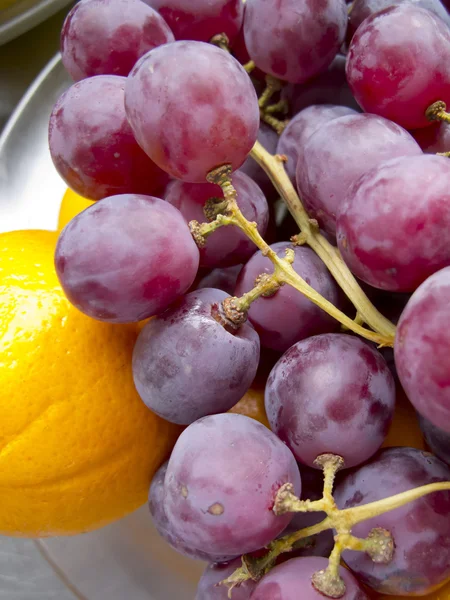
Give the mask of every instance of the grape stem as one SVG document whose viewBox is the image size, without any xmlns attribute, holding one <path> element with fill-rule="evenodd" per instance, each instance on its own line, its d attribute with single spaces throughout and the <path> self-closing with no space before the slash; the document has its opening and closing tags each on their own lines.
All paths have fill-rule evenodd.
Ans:
<svg viewBox="0 0 450 600">
<path fill-rule="evenodd" d="M 284 258 L 279 257 L 264 240 L 258 231 L 256 223 L 248 221 L 241 212 L 236 201 L 236 191 L 231 182 L 231 165 L 225 165 L 208 173 L 207 180 L 211 183 L 215 183 L 221 187 L 224 195 L 225 207 L 221 215 L 217 216 L 215 221 L 200 225 L 196 222 L 191 222 L 190 227 L 198 244 L 203 244 L 202 235 L 211 233 L 211 230 L 224 225 L 234 225 L 240 228 L 255 245 L 261 250 L 262 254 L 270 259 L 274 266 L 273 281 L 279 285 L 288 284 L 292 286 L 350 330 L 381 346 L 393 345 L 393 337 L 364 328 L 346 315 L 312 288 L 292 267 L 293 253 Z M 255 293 L 255 298 L 260 296 L 259 291 L 268 292 L 262 285 Z M 226 326 L 233 320 L 233 315 L 227 315 Z M 245 307 L 250 297 L 243 300 L 243 307 Z M 242 323 L 242 315 L 238 315 L 238 322 Z M 232 305 L 233 311 L 236 307 Z"/>
<path fill-rule="evenodd" d="M 393 346 L 396 327 L 380 313 L 370 301 L 343 260 L 337 248 L 332 245 L 320 232 L 315 220 L 310 219 L 282 164 L 287 160 L 283 155 L 271 155 L 257 140 L 250 154 L 259 165 L 263 168 L 289 209 L 301 232 L 297 243 L 308 244 L 324 262 L 344 292 L 356 308 L 360 319 L 386 340 L 384 345 Z M 351 331 L 355 331 L 354 327 L 350 327 Z"/>
<path fill-rule="evenodd" d="M 447 107 L 445 102 L 441 101 L 437 101 L 428 107 L 426 111 L 426 116 L 429 121 L 439 121 L 443 122 L 450 123 L 450 113 L 446 112 Z"/>
<path fill-rule="evenodd" d="M 329 559 L 328 568 L 314 574 L 312 582 L 318 591 L 331 598 L 341 598 L 345 593 L 345 584 L 339 573 L 341 557 L 344 550 L 365 551 L 375 563 L 387 564 L 392 560 L 394 552 L 394 541 L 389 531 L 381 528 L 373 528 L 366 539 L 361 539 L 351 535 L 352 528 L 357 524 L 403 506 L 411 502 L 434 492 L 450 490 L 450 482 L 435 483 L 415 488 L 393 496 L 367 504 L 341 510 L 337 506 L 332 494 L 333 484 L 337 471 L 344 467 L 343 458 L 329 454 L 323 454 L 316 459 L 316 465 L 323 469 L 324 477 L 323 497 L 318 501 L 302 500 L 295 496 L 293 484 L 289 483 L 282 486 L 277 493 L 273 509 L 276 515 L 299 512 L 326 512 L 326 518 L 318 524 L 305 528 L 276 540 L 269 545 L 267 554 L 256 560 L 246 556 L 242 556 L 243 566 L 235 571 L 230 578 L 221 583 L 230 586 L 236 586 L 250 578 L 257 581 L 274 565 L 278 556 L 287 552 L 291 552 L 298 542 L 329 529 L 335 529 L 335 544 Z M 248 567 L 250 560 L 252 569 Z"/>
</svg>

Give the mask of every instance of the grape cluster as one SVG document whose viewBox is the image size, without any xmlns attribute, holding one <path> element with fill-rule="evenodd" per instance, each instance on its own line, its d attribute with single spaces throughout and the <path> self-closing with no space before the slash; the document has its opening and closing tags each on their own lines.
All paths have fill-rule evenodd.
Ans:
<svg viewBox="0 0 450 600">
<path fill-rule="evenodd" d="M 148 408 L 167 420 L 185 426 L 170 457 L 153 478 L 149 493 L 149 510 L 159 534 L 179 553 L 209 563 L 198 587 L 197 600 L 285 600 L 333 598 L 361 600 L 373 592 L 405 596 L 427 594 L 450 579 L 450 113 L 450 15 L 440 0 L 307 0 L 82 0 L 68 14 L 61 36 L 62 59 L 74 83 L 58 100 L 49 119 L 49 147 L 56 169 L 73 190 L 97 202 L 78 215 L 62 230 L 55 252 L 55 268 L 68 300 L 92 318 L 113 323 L 143 322 L 131 363 L 136 389 Z M 396 412 L 396 396 L 405 393 L 416 412 L 430 452 L 408 447 L 382 448 Z M 265 407 L 270 429 L 252 418 L 229 411 L 248 393 L 255 378 L 265 383 Z M 285 225 L 287 209 L 294 217 L 289 236 Z"/>
</svg>

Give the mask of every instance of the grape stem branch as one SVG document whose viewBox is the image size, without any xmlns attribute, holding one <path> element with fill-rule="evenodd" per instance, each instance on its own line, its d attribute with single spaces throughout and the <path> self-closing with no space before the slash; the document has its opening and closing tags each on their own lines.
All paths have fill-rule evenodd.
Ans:
<svg viewBox="0 0 450 600">
<path fill-rule="evenodd" d="M 396 327 L 378 311 L 368 298 L 343 260 L 337 248 L 332 245 L 320 232 L 315 221 L 310 219 L 283 166 L 286 157 L 271 154 L 257 141 L 250 154 L 254 159 L 264 170 L 283 199 L 301 231 L 300 236 L 301 242 L 309 245 L 324 262 L 335 279 L 355 307 L 362 321 L 385 339 L 384 345 L 393 346 Z M 354 327 L 350 327 L 351 331 L 355 331 Z"/>
</svg>

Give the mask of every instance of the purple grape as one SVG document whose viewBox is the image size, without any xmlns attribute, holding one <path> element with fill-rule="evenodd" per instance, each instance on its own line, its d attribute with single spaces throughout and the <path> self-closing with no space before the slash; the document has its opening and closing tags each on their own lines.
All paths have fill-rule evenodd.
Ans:
<svg viewBox="0 0 450 600">
<path fill-rule="evenodd" d="M 163 311 L 189 288 L 196 276 L 199 260 L 199 252 L 179 211 L 161 199 L 147 196 L 129 194 L 110 197 L 89 207 L 70 221 L 60 234 L 55 255 L 56 272 L 64 291 L 71 303 L 84 313 L 96 319 L 116 323 L 139 321 Z"/>
<path fill-rule="evenodd" d="M 164 313 L 148 323 L 140 333 L 133 353 L 133 371 L 136 388 L 142 399 L 149 408 L 167 420 L 179 424 L 188 424 L 203 416 L 228 411 L 239 401 L 251 385 L 258 367 L 260 346 L 258 335 L 249 324 L 244 324 L 232 335 L 215 319 L 214 310 L 228 296 L 223 291 L 214 289 L 202 289 L 188 294 Z"/>
<path fill-rule="evenodd" d="M 449 25 L 450 25 L 450 20 L 446 9 L 439 0 L 354 0 L 349 16 L 349 38 L 350 40 L 354 33 L 364 20 L 375 13 L 377 13 L 386 8 L 404 3 L 408 3 L 429 10 Z"/>
<path fill-rule="evenodd" d="M 416 291 L 407 305 L 399 321 L 394 348 L 397 371 L 404 390 L 417 411 L 437 427 L 450 434 L 450 366 L 448 358 L 450 354 L 450 333 L 446 326 L 450 317 L 450 268 L 447 267 L 428 278 Z"/>
<path fill-rule="evenodd" d="M 420 426 L 425 438 L 426 442 L 433 453 L 450 466 L 450 433 L 442 430 L 420 415 L 418 414 Z"/>
<path fill-rule="evenodd" d="M 208 42 L 217 34 L 225 33 L 230 41 L 234 40 L 241 28 L 243 19 L 244 7 L 242 0 L 191 0 L 187 2 L 183 0 L 143 0 L 149 5 L 156 9 L 166 21 L 171 28 L 177 40 L 194 40 Z"/>
<path fill-rule="evenodd" d="M 200 548 L 206 552 L 217 554 L 242 554 L 255 551 L 266 545 L 284 530 L 292 518 L 291 514 L 276 516 L 272 510 L 277 492 L 285 483 L 291 482 L 298 496 L 301 492 L 301 483 L 298 467 L 290 450 L 265 426 L 253 419 L 239 414 L 228 413 L 206 417 L 190 425 L 180 436 L 171 455 L 165 481 L 167 514 L 179 536 L 195 549 Z"/>
<path fill-rule="evenodd" d="M 293 452 L 297 460 L 313 468 L 314 460 L 321 454 L 330 453 L 342 456 L 348 469 L 365 461 L 377 451 L 386 437 L 393 416 L 395 405 L 395 384 L 389 368 L 380 354 L 359 338 L 342 334 L 324 334 L 299 342 L 288 350 L 274 367 L 268 379 L 265 394 L 266 411 L 272 429 Z"/>
<path fill-rule="evenodd" d="M 356 536 L 364 539 L 373 528 L 384 528 L 392 534 L 396 546 L 392 561 L 387 564 L 376 564 L 366 553 L 349 551 L 344 552 L 343 557 L 346 563 L 361 582 L 380 593 L 395 595 L 423 595 L 429 593 L 432 587 L 443 583 L 450 575 L 450 491 L 441 491 L 425 496 L 406 505 L 356 525 L 351 532 Z M 336 488 L 335 499 L 339 508 L 349 508 L 376 501 L 427 484 L 450 480 L 450 469 L 433 455 L 414 448 L 384 448 L 370 463 L 352 471 Z"/>
<path fill-rule="evenodd" d="M 199 583 L 195 600 L 229 600 L 228 592 L 229 588 L 224 585 L 218 585 L 223 581 L 232 575 L 234 571 L 242 566 L 242 562 L 240 558 L 228 564 L 214 564 L 208 565 L 201 578 Z M 232 590 L 232 600 L 250 600 L 252 592 L 257 584 L 251 580 L 248 580 Z"/>
<path fill-rule="evenodd" d="M 410 132 L 411 133 L 420 146 L 423 151 L 430 154 L 441 153 L 449 151 L 450 147 L 450 125 L 444 122 L 434 124 L 429 127 L 418 129 Z"/>
<path fill-rule="evenodd" d="M 244 173 L 252 179 L 261 189 L 266 197 L 269 198 L 276 196 L 276 191 L 273 185 L 263 169 L 259 166 L 251 156 L 249 156 L 240 168 L 240 172 Z M 278 135 L 271 127 L 264 123 L 261 123 L 259 129 L 257 139 L 270 154 L 275 154 L 278 141 Z"/>
<path fill-rule="evenodd" d="M 338 218 L 337 238 L 340 251 L 345 261 L 355 275 L 372 286 L 391 291 L 413 292 L 429 275 L 450 264 L 450 163 L 447 158 L 421 154 L 415 157 L 405 157 L 387 161 L 378 165 L 361 177 L 349 191 Z"/>
<path fill-rule="evenodd" d="M 244 69 L 231 55 L 212 45 L 193 41 L 182 41 L 158 47 L 148 53 L 136 65 L 128 77 L 125 94 L 125 105 L 128 118 L 138 142 L 155 163 L 174 177 L 184 181 L 204 183 L 207 173 L 223 164 L 230 163 L 235 171 L 242 165 L 257 138 L 259 123 L 259 110 L 256 93 L 250 79 Z"/>
<path fill-rule="evenodd" d="M 214 269 L 202 277 L 198 282 L 195 289 L 212 288 L 219 289 L 234 297 L 235 286 L 236 288 L 236 282 L 243 265 L 236 265 L 234 266 Z"/>
<path fill-rule="evenodd" d="M 153 477 L 149 492 L 149 498 L 148 503 L 154 526 L 162 538 L 176 551 L 192 559 L 215 563 L 227 561 L 235 557 L 210 555 L 200 550 L 194 550 L 189 546 L 185 544 L 181 538 L 177 537 L 166 514 L 165 507 L 164 478 L 167 470 L 168 462 L 166 462 L 160 468 Z"/>
<path fill-rule="evenodd" d="M 347 20 L 347 12 L 344 0 L 321 0 L 320 4 L 313 2 L 300 3 L 296 0 L 280 0 L 276 3 L 271 0 L 247 0 L 244 24 L 244 36 L 249 55 L 261 70 L 282 80 L 294 83 L 304 82 L 328 67 L 336 55 L 344 39 Z"/>
<path fill-rule="evenodd" d="M 163 18 L 154 10 L 139 0 L 80 0 L 72 9 L 65 20 L 61 35 L 61 50 L 63 65 L 75 81 L 96 75 L 106 74 L 127 76 L 139 58 L 154 47 L 174 41 L 174 36 Z"/>
<path fill-rule="evenodd" d="M 336 321 L 301 293 L 288 285 L 282 286 L 272 297 L 261 297 L 251 304 L 248 315 L 251 322 L 260 336 L 262 346 L 281 352 L 285 351 L 297 341 L 316 334 L 334 331 L 337 326 Z M 291 248 L 295 254 L 293 269 L 311 286 L 329 301 L 336 305 L 340 300 L 339 288 L 323 262 L 311 249 L 292 245 L 288 242 L 280 242 L 270 246 L 279 256 L 284 258 L 286 249 Z M 241 271 L 235 290 L 235 296 L 241 296 L 254 287 L 256 278 L 263 273 L 272 274 L 274 270 L 273 263 L 259 251 L 249 261 Z"/>
<path fill-rule="evenodd" d="M 357 101 L 366 112 L 374 113 L 391 120 L 408 129 L 413 129 L 430 125 L 425 113 L 428 107 L 439 99 L 450 104 L 450 30 L 444 22 L 429 11 L 405 2 L 399 5 L 389 8 L 366 19 L 359 27 L 352 40 L 347 57 L 346 73 L 349 84 Z"/>
<path fill-rule="evenodd" d="M 251 600 L 323 600 L 324 596 L 312 586 L 312 576 L 318 571 L 326 569 L 328 562 L 325 558 L 315 557 L 303 557 L 290 560 L 272 569 L 260 582 L 251 596 Z M 340 600 L 367 600 L 367 596 L 359 586 L 357 581 L 348 570 L 341 567 L 340 574 L 346 585 L 346 591 Z"/>
<path fill-rule="evenodd" d="M 279 138 L 278 145 L 276 151 L 277 154 L 286 155 L 288 160 L 285 164 L 286 171 L 294 185 L 296 185 L 296 169 L 299 156 L 302 152 L 307 141 L 315 131 L 331 120 L 344 116 L 355 114 L 355 111 L 345 106 L 338 106 L 327 104 L 320 105 L 312 105 L 299 112 L 289 123 Z"/>
<path fill-rule="evenodd" d="M 294 115 L 311 105 L 318 104 L 330 104 L 347 106 L 360 112 L 360 108 L 353 96 L 347 82 L 345 70 L 346 60 L 342 54 L 338 54 L 326 71 L 320 74 L 306 82 L 298 85 L 292 84 L 285 86 L 281 92 L 282 97 L 288 101 L 290 109 L 290 113 Z"/>
<path fill-rule="evenodd" d="M 355 114 L 334 119 L 324 124 L 309 137 L 298 160 L 296 175 L 298 190 L 311 216 L 317 219 L 322 227 L 331 234 L 336 235 L 336 216 L 345 199 L 350 185 L 367 171 L 383 161 L 396 157 L 422 155 L 420 148 L 410 134 L 399 126 L 375 115 L 363 114 Z"/>
<path fill-rule="evenodd" d="M 57 171 L 69 186 L 79 194 L 86 198 L 97 200 L 113 195 L 126 193 L 149 194 L 159 194 L 167 184 L 168 176 L 151 161 L 138 145 L 126 118 L 124 107 L 124 96 L 125 78 L 114 76 L 96 76 L 75 84 L 62 95 L 54 106 L 49 122 L 49 138 L 50 152 Z"/>
<path fill-rule="evenodd" d="M 200 263 L 202 267 L 210 268 L 236 265 L 245 262 L 254 254 L 256 247 L 242 231 L 236 226 L 224 226 L 211 234 L 207 239 L 204 248 L 200 248 Z M 196 220 L 201 223 L 207 221 L 203 209 L 206 202 L 209 198 L 223 198 L 223 192 L 218 185 L 203 183 L 188 183 L 177 180 L 170 183 L 166 190 L 165 200 L 180 210 L 186 221 Z M 237 203 L 243 214 L 249 220 L 257 223 L 260 234 L 264 237 L 269 219 L 269 211 L 267 201 L 261 190 L 253 180 L 243 173 L 236 171 L 232 176 L 232 181 L 237 193 Z"/>
</svg>

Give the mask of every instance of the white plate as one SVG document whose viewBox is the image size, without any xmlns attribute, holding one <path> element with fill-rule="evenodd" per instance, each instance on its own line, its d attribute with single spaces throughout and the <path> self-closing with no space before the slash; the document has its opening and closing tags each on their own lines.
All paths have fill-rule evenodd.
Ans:
<svg viewBox="0 0 450 600">
<path fill-rule="evenodd" d="M 60 9 L 69 4 L 73 0 L 15 0 L 13 4 L 4 9 L 0 10 L 0 45 L 4 44 L 27 31 L 45 20 L 55 13 Z M 0 7 L 2 4 L 2 0 L 0 0 Z"/>
<path fill-rule="evenodd" d="M 178 555 L 162 542 L 152 525 L 147 508 L 143 508 L 122 520 L 101 530 L 79 536 L 37 541 L 47 560 L 76 597 L 87 600 L 193 600 L 197 582 L 204 565 Z M 0 139 L 0 231 L 32 228 L 55 229 L 61 199 L 66 187 L 54 168 L 49 153 L 47 139 L 48 118 L 54 103 L 63 90 L 71 84 L 63 69 L 60 57 L 56 56 L 32 85 L 8 123 Z M 35 595 L 26 580 L 27 570 L 21 576 L 26 591 L 15 597 L 25 600 L 56 596 Z M 3 563 L 3 549 L 9 546 L 0 539 L 0 584 L 2 575 L 2 564 L 11 566 L 7 555 Z"/>
</svg>

